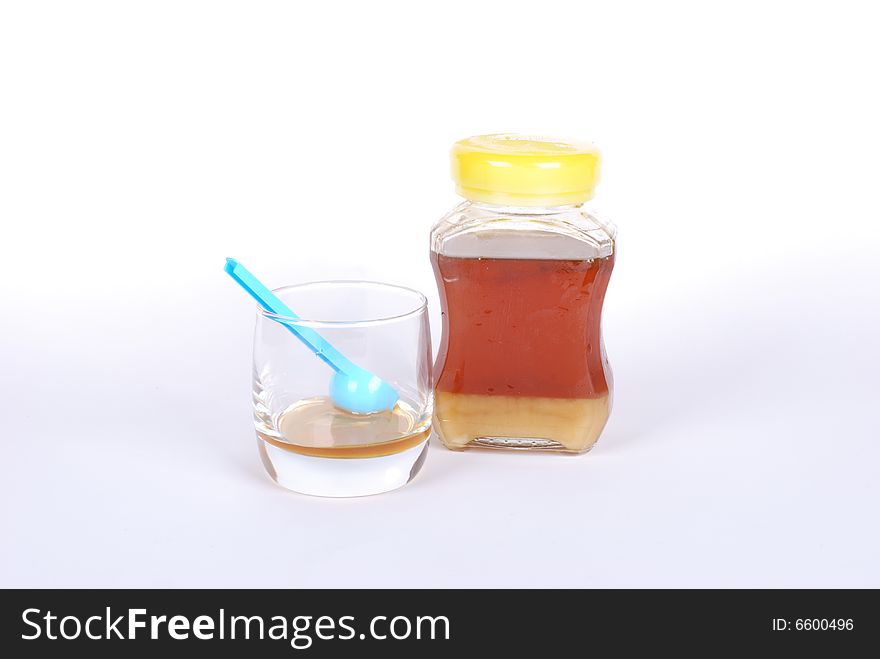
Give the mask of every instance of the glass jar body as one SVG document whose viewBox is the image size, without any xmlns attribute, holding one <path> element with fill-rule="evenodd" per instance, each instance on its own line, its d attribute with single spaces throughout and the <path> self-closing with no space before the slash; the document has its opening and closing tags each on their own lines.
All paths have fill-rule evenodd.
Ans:
<svg viewBox="0 0 880 659">
<path fill-rule="evenodd" d="M 611 409 L 612 381 L 601 333 L 602 304 L 614 261 L 615 228 L 578 206 L 548 207 L 508 207 L 464 201 L 434 226 L 431 236 L 431 256 L 441 300 L 443 324 L 441 345 L 434 370 L 435 380 L 434 426 L 442 442 L 451 449 L 488 448 L 556 451 L 581 454 L 592 447 L 605 425 Z"/>
</svg>

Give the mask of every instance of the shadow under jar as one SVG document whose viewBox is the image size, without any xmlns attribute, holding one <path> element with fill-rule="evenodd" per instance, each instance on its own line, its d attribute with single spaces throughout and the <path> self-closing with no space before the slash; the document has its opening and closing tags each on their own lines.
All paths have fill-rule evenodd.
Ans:
<svg viewBox="0 0 880 659">
<path fill-rule="evenodd" d="M 360 496 L 381 493 L 403 486 L 419 472 L 427 451 L 432 415 L 431 348 L 426 300 L 418 291 L 382 283 L 337 281 L 312 283 L 280 288 L 273 292 L 300 317 L 288 319 L 258 310 L 254 341 L 253 406 L 258 448 L 267 473 L 281 486 L 305 494 L 330 497 Z M 314 330 L 348 359 L 393 386 L 400 398 L 392 410 L 369 414 L 355 414 L 336 407 L 330 394 L 331 368 L 285 328 Z"/>
<path fill-rule="evenodd" d="M 580 205 L 590 197 L 598 175 L 598 154 L 593 148 L 559 140 L 511 135 L 473 137 L 455 144 L 452 155 L 453 174 L 460 194 L 468 199 L 437 223 L 431 233 L 431 257 L 440 294 L 443 316 L 443 334 L 435 370 L 435 430 L 448 448 L 493 448 L 583 453 L 591 448 L 604 428 L 611 409 L 612 381 L 601 333 L 601 311 L 615 256 L 613 227 L 597 219 Z"/>
</svg>

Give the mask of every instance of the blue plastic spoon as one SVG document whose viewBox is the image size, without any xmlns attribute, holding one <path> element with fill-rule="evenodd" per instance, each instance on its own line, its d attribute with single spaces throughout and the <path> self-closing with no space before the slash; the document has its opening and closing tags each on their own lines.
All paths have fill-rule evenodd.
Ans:
<svg viewBox="0 0 880 659">
<path fill-rule="evenodd" d="M 283 326 L 299 339 L 317 356 L 335 371 L 330 383 L 330 397 L 338 408 L 357 414 L 367 414 L 393 410 L 399 398 L 397 391 L 390 385 L 372 373 L 351 362 L 313 329 L 284 321 L 300 319 L 297 315 L 242 265 L 232 258 L 226 258 L 225 271 L 254 298 L 263 309 L 277 317 L 271 318 Z"/>
</svg>

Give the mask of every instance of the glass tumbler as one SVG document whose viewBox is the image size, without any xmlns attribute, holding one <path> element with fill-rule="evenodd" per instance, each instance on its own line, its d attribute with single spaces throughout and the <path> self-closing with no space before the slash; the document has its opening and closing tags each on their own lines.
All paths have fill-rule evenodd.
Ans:
<svg viewBox="0 0 880 659">
<path fill-rule="evenodd" d="M 421 468 L 428 446 L 433 406 L 430 333 L 425 296 L 414 290 L 389 284 L 359 281 L 328 281 L 282 287 L 273 291 L 298 317 L 280 317 L 258 309 L 254 342 L 253 399 L 255 428 L 260 456 L 268 474 L 281 486 L 304 494 L 329 497 L 365 496 L 389 491 L 407 484 Z M 355 415 L 336 406 L 330 392 L 334 371 L 290 330 L 315 331 L 351 362 L 382 379 L 394 388 L 400 397 L 391 411 Z"/>
</svg>

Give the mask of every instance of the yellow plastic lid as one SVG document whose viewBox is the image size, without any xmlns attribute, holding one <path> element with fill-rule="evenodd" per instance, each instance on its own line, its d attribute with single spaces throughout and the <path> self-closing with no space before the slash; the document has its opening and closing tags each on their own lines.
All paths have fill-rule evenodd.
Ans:
<svg viewBox="0 0 880 659">
<path fill-rule="evenodd" d="M 457 193 L 470 200 L 502 205 L 525 206 L 556 206 L 582 203 L 591 197 L 599 176 L 600 153 L 592 144 L 541 137 L 511 134 L 495 134 L 471 137 L 454 143 L 451 153 L 452 176 L 457 185 Z"/>
</svg>

